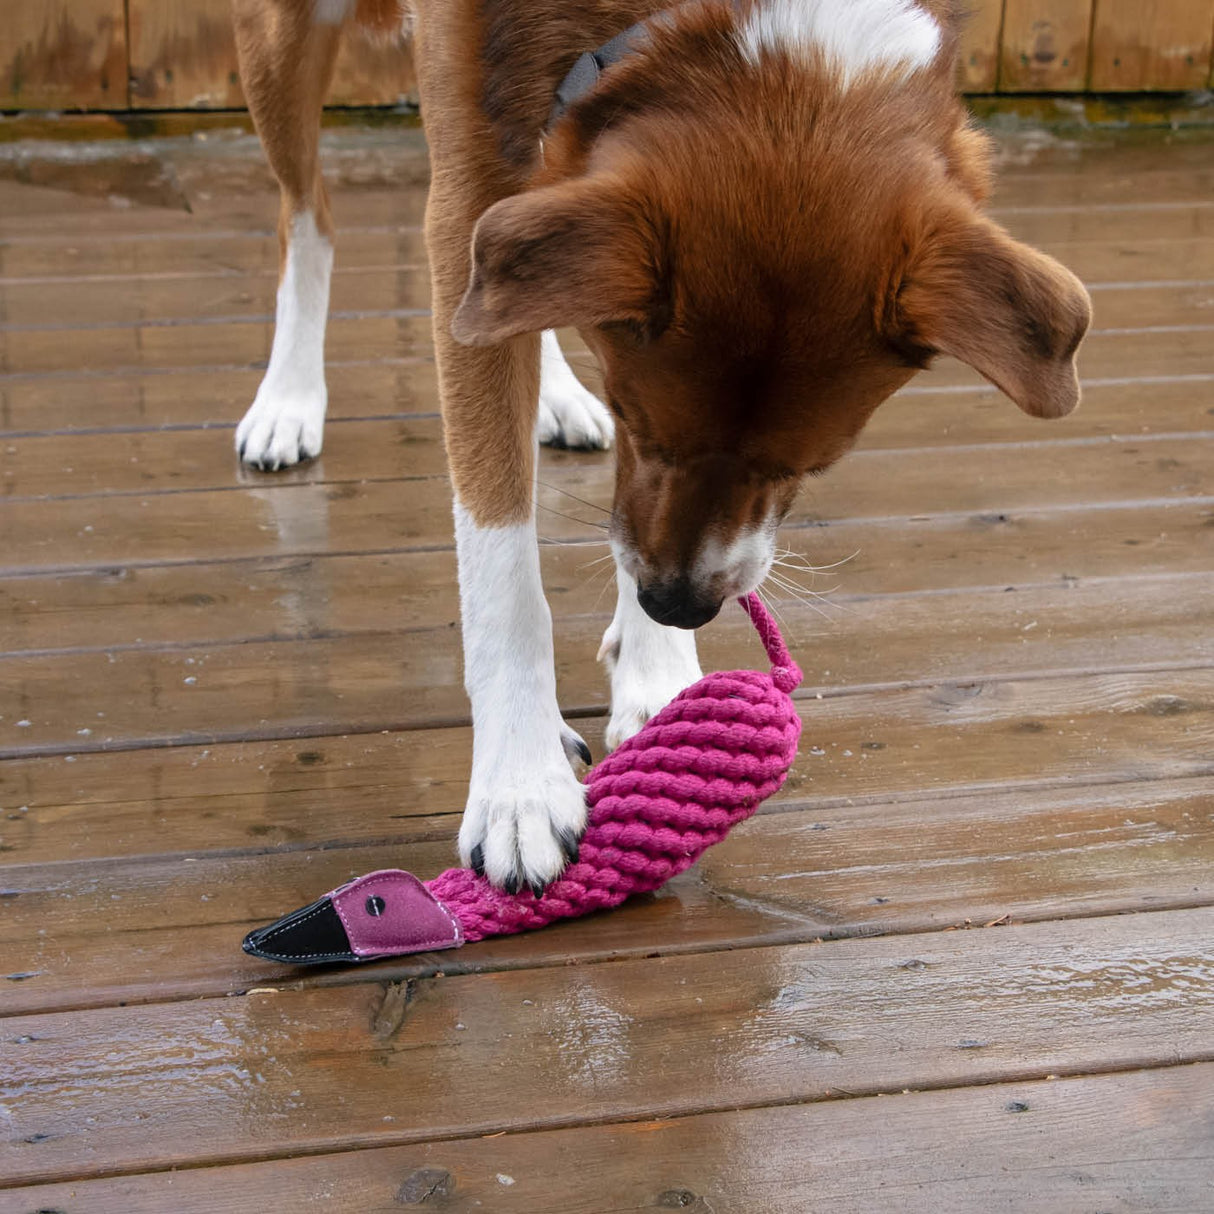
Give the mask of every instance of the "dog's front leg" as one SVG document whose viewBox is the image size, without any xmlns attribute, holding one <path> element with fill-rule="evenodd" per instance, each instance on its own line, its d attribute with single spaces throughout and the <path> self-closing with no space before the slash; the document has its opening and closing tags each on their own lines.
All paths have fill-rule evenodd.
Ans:
<svg viewBox="0 0 1214 1214">
<path fill-rule="evenodd" d="M 471 701 L 474 732 L 471 784 L 459 837 L 460 858 L 511 892 L 525 884 L 538 891 L 557 876 L 575 853 L 586 819 L 584 789 L 574 775 L 567 756 L 590 759 L 584 741 L 562 723 L 556 696 L 551 617 L 542 589 L 534 519 L 507 525 L 479 525 L 467 508 L 457 501 L 455 515 L 465 659 L 465 685 Z"/>
<path fill-rule="evenodd" d="M 527 884 L 537 891 L 558 876 L 576 850 L 586 819 L 584 788 L 575 776 L 567 756 L 589 757 L 583 741 L 563 724 L 557 703 L 551 617 L 542 588 L 533 500 L 540 359 L 538 335 L 521 337 L 491 348 L 462 347 L 451 340 L 440 264 L 436 333 L 446 445 L 455 498 L 455 526 L 464 646 L 465 684 L 472 705 L 473 757 L 469 794 L 459 835 L 460 859 L 511 892 Z"/>
<path fill-rule="evenodd" d="M 617 563 L 617 604 L 614 617 L 603 638 L 598 657 L 607 665 L 611 682 L 611 713 L 606 733 L 606 744 L 610 750 L 637 732 L 676 695 L 701 677 L 694 632 L 658 624 L 645 613 L 638 602 L 635 580 Z"/>
</svg>

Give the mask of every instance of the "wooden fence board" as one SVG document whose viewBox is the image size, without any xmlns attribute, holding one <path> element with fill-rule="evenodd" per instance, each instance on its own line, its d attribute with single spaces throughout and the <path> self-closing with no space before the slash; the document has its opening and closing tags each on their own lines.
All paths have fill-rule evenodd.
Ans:
<svg viewBox="0 0 1214 1214">
<path fill-rule="evenodd" d="M 1000 37 L 1003 18 L 1003 0 L 975 0 L 967 8 L 960 44 L 958 84 L 963 91 L 973 93 L 995 92 L 998 73 Z"/>
<path fill-rule="evenodd" d="M 127 107 L 126 49 L 123 0 L 5 0 L 0 23 L 0 110 L 63 109 L 123 109 Z"/>
<path fill-rule="evenodd" d="M 1000 56 L 999 89 L 1008 92 L 1081 92 L 1086 86 L 1092 0 L 1006 0 Z"/>
<path fill-rule="evenodd" d="M 10 0 L 0 34 L 0 108 L 27 109 L 223 109 L 244 107 L 227 0 L 121 0 L 53 0 Z M 1201 88 L 1211 72 L 1212 0 L 975 0 L 962 33 L 958 85 L 970 93 L 1102 90 L 1167 90 Z M 404 39 L 371 38 L 354 29 L 345 38 L 327 104 L 335 106 L 416 105 L 416 81 L 410 48 Z"/>
<path fill-rule="evenodd" d="M 1095 0 L 1090 86 L 1093 91 L 1181 90 L 1203 88 L 1210 74 L 1212 43 L 1214 32 L 1214 0 Z"/>
<path fill-rule="evenodd" d="M 131 104 L 136 108 L 239 108 L 245 105 L 239 78 L 230 11 L 231 0 L 129 0 L 131 40 Z M 402 42 L 372 41 L 358 34 L 346 35 L 326 104 L 372 106 L 416 101 L 411 51 Z"/>
</svg>

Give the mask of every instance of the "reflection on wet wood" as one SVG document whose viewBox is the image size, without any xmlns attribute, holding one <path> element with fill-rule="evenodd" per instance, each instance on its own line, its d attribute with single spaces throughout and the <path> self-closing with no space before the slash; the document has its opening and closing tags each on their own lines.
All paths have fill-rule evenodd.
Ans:
<svg viewBox="0 0 1214 1214">
<path fill-rule="evenodd" d="M 945 362 L 880 411 L 856 452 L 800 498 L 780 542 L 829 570 L 799 578 L 828 601 L 776 602 L 806 674 L 803 749 L 781 794 L 668 889 L 605 916 L 440 954 L 303 975 L 245 957 L 242 933 L 363 870 L 403 864 L 427 876 L 451 864 L 472 747 L 461 680 L 451 532 L 420 239 L 421 189 L 336 189 L 342 222 L 329 355 L 333 421 L 322 460 L 277 477 L 238 471 L 230 441 L 268 348 L 274 283 L 273 200 L 251 189 L 243 144 L 180 172 L 196 212 L 140 209 L 0 181 L 0 748 L 0 1017 L 11 1123 L 0 1151 L 0 1207 L 85 1212 L 300 1206 L 324 1191 L 357 1211 L 440 1199 L 449 1208 L 803 1210 L 806 1178 L 833 1209 L 1059 1208 L 1134 1198 L 1142 1209 L 1203 1208 L 1206 1071 L 1176 1065 L 1208 1059 L 1214 843 L 1214 651 L 1210 643 L 1214 360 L 1209 145 L 1047 146 L 1001 178 L 1001 217 L 1019 234 L 1060 253 L 1094 283 L 1098 330 L 1084 349 L 1085 407 L 1060 424 L 1034 423 L 965 369 Z M 561 702 L 600 754 L 607 686 L 593 655 L 612 608 L 601 526 L 611 496 L 609 457 L 548 453 L 538 491 L 543 569 L 554 616 Z M 701 638 L 707 668 L 754 662 L 754 638 L 732 609 Z M 354 135 L 328 147 L 348 167 L 369 145 Z M 566 334 L 573 363 L 595 383 L 583 346 Z M 864 1099 L 920 1086 L 954 1090 Z"/>
</svg>

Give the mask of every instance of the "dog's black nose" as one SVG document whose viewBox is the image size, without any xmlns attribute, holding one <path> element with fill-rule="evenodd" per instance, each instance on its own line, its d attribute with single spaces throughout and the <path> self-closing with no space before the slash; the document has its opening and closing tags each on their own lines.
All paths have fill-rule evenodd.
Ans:
<svg viewBox="0 0 1214 1214">
<path fill-rule="evenodd" d="M 697 628 L 710 621 L 718 614 L 722 604 L 722 599 L 697 591 L 688 578 L 676 578 L 657 582 L 638 588 L 637 595 L 639 603 L 647 614 L 658 623 L 690 630 Z"/>
</svg>

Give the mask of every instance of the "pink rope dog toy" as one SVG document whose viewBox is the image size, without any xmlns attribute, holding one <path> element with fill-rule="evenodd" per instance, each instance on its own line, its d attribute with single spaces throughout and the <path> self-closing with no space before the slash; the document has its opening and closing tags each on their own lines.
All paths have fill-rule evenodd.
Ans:
<svg viewBox="0 0 1214 1214">
<path fill-rule="evenodd" d="M 266 959 L 301 964 L 358 961 L 459 946 L 466 942 L 542 928 L 555 921 L 614 907 L 633 894 L 653 891 L 690 866 L 784 783 L 795 756 L 801 723 L 790 694 L 802 678 L 776 626 L 756 595 L 739 600 L 756 626 L 773 666 L 769 675 L 749 670 L 710 674 L 681 693 L 635 735 L 591 770 L 586 779 L 589 822 L 576 860 L 538 897 L 528 891 L 509 895 L 469 869 L 449 869 L 426 883 L 401 870 L 378 870 L 347 883 L 313 903 L 247 935 L 244 951 Z"/>
</svg>

